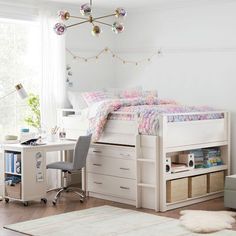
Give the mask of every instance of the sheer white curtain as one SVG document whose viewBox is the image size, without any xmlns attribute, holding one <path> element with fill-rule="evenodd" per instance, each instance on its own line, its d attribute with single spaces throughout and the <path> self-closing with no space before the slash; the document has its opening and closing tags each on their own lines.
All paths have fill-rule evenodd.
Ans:
<svg viewBox="0 0 236 236">
<path fill-rule="evenodd" d="M 53 30 L 53 26 L 57 20 L 56 17 L 56 11 L 51 10 L 43 8 L 41 8 L 40 13 L 40 20 L 42 32 L 42 81 L 41 100 L 41 104 L 42 124 L 43 128 L 49 132 L 57 123 L 57 108 L 63 108 L 65 104 L 66 85 L 65 78 L 65 37 L 56 35 Z M 57 187 L 61 183 L 58 177 L 58 173 L 55 171 L 48 171 L 48 187 L 49 189 Z M 46 156 L 48 162 L 58 161 L 58 153 L 52 153 Z"/>
</svg>

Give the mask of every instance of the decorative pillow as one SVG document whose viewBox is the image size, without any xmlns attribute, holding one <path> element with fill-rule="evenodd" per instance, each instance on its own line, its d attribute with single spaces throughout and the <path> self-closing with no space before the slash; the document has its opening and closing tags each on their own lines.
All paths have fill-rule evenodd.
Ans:
<svg viewBox="0 0 236 236">
<path fill-rule="evenodd" d="M 108 99 L 108 97 L 105 92 L 101 91 L 95 91 L 91 92 L 86 92 L 82 93 L 82 95 L 84 99 L 88 106 L 89 106 L 95 103 Z"/>
<path fill-rule="evenodd" d="M 84 109 L 88 107 L 85 101 L 82 96 L 82 93 L 77 91 L 68 91 L 68 98 L 74 110 L 78 111 Z"/>
<path fill-rule="evenodd" d="M 134 88 L 130 88 L 124 89 L 120 91 L 119 96 L 121 98 L 133 98 L 142 97 L 142 89 L 141 87 L 138 87 Z"/>
</svg>

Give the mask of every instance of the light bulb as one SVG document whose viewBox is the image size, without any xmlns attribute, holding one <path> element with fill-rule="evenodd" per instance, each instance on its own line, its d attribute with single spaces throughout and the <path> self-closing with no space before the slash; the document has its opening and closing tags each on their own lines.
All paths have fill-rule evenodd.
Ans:
<svg viewBox="0 0 236 236">
<path fill-rule="evenodd" d="M 66 25 L 65 25 L 62 23 L 56 23 L 54 27 L 54 30 L 57 35 L 63 35 L 66 31 Z"/>
<path fill-rule="evenodd" d="M 116 17 L 121 18 L 126 16 L 127 14 L 126 10 L 122 8 L 117 8 L 115 11 Z"/>
<path fill-rule="evenodd" d="M 122 24 L 118 22 L 114 22 L 112 26 L 113 33 L 114 32 L 117 34 L 122 33 L 124 31 L 124 27 L 123 24 Z"/>
<path fill-rule="evenodd" d="M 69 19 L 70 17 L 70 13 L 68 11 L 60 10 L 58 13 L 59 18 L 64 21 Z"/>
<path fill-rule="evenodd" d="M 86 3 L 86 4 L 81 5 L 80 10 L 81 14 L 84 16 L 90 16 L 92 12 L 92 10 L 90 4 Z"/>
<path fill-rule="evenodd" d="M 95 25 L 92 30 L 92 32 L 91 32 L 93 36 L 99 36 L 101 32 L 101 28 L 99 26 Z"/>
</svg>

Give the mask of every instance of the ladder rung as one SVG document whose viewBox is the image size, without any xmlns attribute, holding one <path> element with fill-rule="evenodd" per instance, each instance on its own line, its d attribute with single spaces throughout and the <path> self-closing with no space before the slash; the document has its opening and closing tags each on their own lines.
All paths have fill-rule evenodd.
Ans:
<svg viewBox="0 0 236 236">
<path fill-rule="evenodd" d="M 155 163 L 155 160 L 151 159 L 148 159 L 140 158 L 136 160 L 142 162 Z"/>
<path fill-rule="evenodd" d="M 141 187 L 153 188 L 157 187 L 156 186 L 152 184 L 138 183 L 138 186 Z"/>
</svg>

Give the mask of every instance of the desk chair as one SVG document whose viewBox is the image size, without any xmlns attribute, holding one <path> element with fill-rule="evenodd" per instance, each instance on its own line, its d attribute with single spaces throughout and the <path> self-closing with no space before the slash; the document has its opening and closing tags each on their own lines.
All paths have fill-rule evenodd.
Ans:
<svg viewBox="0 0 236 236">
<path fill-rule="evenodd" d="M 57 201 L 63 191 L 67 192 L 71 191 L 80 196 L 80 201 L 82 204 L 85 198 L 86 198 L 86 194 L 82 189 L 69 186 L 67 186 L 67 182 L 68 174 L 70 174 L 75 171 L 81 170 L 86 167 L 86 161 L 92 135 L 87 135 L 89 136 L 80 136 L 77 141 L 75 147 L 73 155 L 73 162 L 57 162 L 51 163 L 47 165 L 47 169 L 52 169 L 61 170 L 63 174 L 64 180 L 63 187 L 59 189 L 54 198 L 53 203 L 55 206 L 57 202 Z"/>
</svg>

